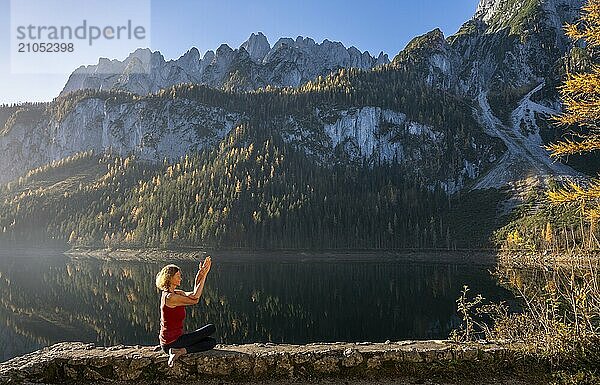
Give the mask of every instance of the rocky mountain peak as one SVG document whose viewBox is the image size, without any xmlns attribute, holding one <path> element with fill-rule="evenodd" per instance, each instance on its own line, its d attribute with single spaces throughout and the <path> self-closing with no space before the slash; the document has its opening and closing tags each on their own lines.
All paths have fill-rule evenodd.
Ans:
<svg viewBox="0 0 600 385">
<path fill-rule="evenodd" d="M 475 12 L 474 19 L 478 19 L 487 22 L 491 20 L 493 16 L 503 9 L 506 9 L 508 5 L 507 3 L 513 3 L 513 5 L 518 5 L 517 3 L 521 0 L 480 0 Z"/>
<path fill-rule="evenodd" d="M 207 63 L 207 64 L 212 62 L 214 60 L 215 56 L 215 55 L 214 51 L 210 50 L 206 51 L 202 59 L 203 62 Z"/>
<path fill-rule="evenodd" d="M 187 68 L 193 70 L 197 70 L 199 66 L 200 62 L 200 53 L 196 47 L 192 47 L 192 48 L 179 58 L 178 60 L 182 65 L 182 67 Z"/>
<path fill-rule="evenodd" d="M 152 54 L 152 51 L 148 48 L 137 48 L 134 52 L 130 53 L 126 60 L 126 61 L 135 58 L 142 60 Z"/>
<path fill-rule="evenodd" d="M 480 0 L 475 13 L 473 19 L 483 21 L 488 27 L 488 32 L 494 32 L 508 27 L 512 33 L 517 33 L 527 29 L 532 24 L 532 20 L 539 16 L 543 20 L 545 24 L 555 29 L 561 30 L 564 22 L 571 20 L 576 16 L 585 0 Z"/>
<path fill-rule="evenodd" d="M 392 61 L 396 63 L 410 59 L 420 61 L 429 58 L 433 53 L 447 50 L 449 46 L 442 31 L 438 28 L 437 28 L 423 35 L 413 38 L 407 45 L 404 50 L 399 53 Z"/>
<path fill-rule="evenodd" d="M 430 49 L 441 49 L 447 45 L 444 34 L 439 28 L 435 28 L 435 29 L 421 36 L 414 39 L 407 45 L 407 49 L 411 49 L 415 48 L 419 46 L 425 46 Z"/>
<path fill-rule="evenodd" d="M 388 64 L 390 61 L 388 55 L 382 51 L 381 50 L 379 54 L 377 57 L 376 61 L 375 66 L 379 66 L 381 65 Z"/>
<path fill-rule="evenodd" d="M 233 53 L 233 49 L 226 44 L 221 44 L 217 50 L 216 49 L 216 54 L 217 58 L 223 56 L 228 56 L 232 54 Z"/>
<path fill-rule="evenodd" d="M 299 47 L 312 47 L 316 45 L 316 43 L 313 38 L 308 37 L 298 36 L 296 39 L 296 45 Z M 324 42 L 329 42 L 326 38 Z"/>
<path fill-rule="evenodd" d="M 261 32 L 256 33 L 252 33 L 251 36 L 239 47 L 246 50 L 249 54 L 252 60 L 258 63 L 262 61 L 267 53 L 270 51 L 271 47 L 266 36 Z"/>
<path fill-rule="evenodd" d="M 200 60 L 200 55 L 199 50 L 195 47 L 193 47 L 187 51 L 180 59 L 185 58 L 187 59 L 185 60 Z"/>
<path fill-rule="evenodd" d="M 153 68 L 162 66 L 165 62 L 164 56 L 158 51 L 152 51 L 148 48 L 138 48 L 127 57 L 124 61 L 125 65 L 130 65 L 130 61 L 137 61 L 149 71 Z"/>
<path fill-rule="evenodd" d="M 291 38 L 287 37 L 285 38 L 281 38 L 274 44 L 272 49 L 269 53 L 276 51 L 281 48 L 294 47 L 295 45 L 295 40 Z"/>
</svg>

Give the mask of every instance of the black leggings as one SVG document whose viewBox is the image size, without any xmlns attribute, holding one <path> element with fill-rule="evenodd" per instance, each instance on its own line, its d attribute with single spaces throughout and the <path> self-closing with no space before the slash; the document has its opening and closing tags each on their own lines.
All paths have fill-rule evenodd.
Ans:
<svg viewBox="0 0 600 385">
<path fill-rule="evenodd" d="M 216 345 L 216 340 L 210 336 L 217 330 L 213 324 L 207 324 L 201 328 L 192 332 L 181 335 L 176 341 L 161 346 L 164 352 L 168 354 L 170 348 L 186 348 L 187 353 L 194 353 L 213 349 Z"/>
</svg>

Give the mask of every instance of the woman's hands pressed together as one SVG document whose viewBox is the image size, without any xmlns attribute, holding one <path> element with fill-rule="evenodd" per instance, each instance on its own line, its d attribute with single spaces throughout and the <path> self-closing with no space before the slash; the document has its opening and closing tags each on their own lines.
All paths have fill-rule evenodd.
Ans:
<svg viewBox="0 0 600 385">
<path fill-rule="evenodd" d="M 212 257 L 208 256 L 204 259 L 204 261 L 199 264 L 199 276 L 203 278 L 205 278 L 210 270 L 211 266 L 211 258 Z"/>
</svg>

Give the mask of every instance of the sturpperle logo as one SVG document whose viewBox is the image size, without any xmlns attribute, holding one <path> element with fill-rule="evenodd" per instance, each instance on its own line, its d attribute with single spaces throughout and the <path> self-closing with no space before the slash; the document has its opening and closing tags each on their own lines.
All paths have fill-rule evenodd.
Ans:
<svg viewBox="0 0 600 385">
<path fill-rule="evenodd" d="M 11 73 L 63 73 L 68 74 L 82 65 L 96 64 L 102 58 L 122 60 L 137 49 L 150 47 L 150 0 L 129 0 L 125 1 L 109 0 L 88 0 L 84 1 L 64 0 L 11 0 Z M 140 50 L 136 56 L 139 62 L 127 70 L 131 72 L 149 72 L 150 50 Z M 97 66 L 96 72 L 118 72 L 117 68 L 110 66 Z"/>
</svg>

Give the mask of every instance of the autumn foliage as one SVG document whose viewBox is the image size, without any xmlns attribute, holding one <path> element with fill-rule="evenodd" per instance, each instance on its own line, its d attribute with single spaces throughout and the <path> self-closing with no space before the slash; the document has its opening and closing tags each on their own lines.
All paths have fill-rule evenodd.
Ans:
<svg viewBox="0 0 600 385">
<path fill-rule="evenodd" d="M 567 25 L 565 29 L 567 35 L 574 40 L 583 40 L 587 49 L 594 57 L 594 61 L 588 71 L 580 73 L 569 73 L 563 85 L 559 88 L 564 107 L 564 112 L 554 118 L 557 123 L 566 127 L 577 127 L 580 133 L 573 135 L 573 139 L 566 139 L 545 147 L 551 151 L 551 156 L 558 157 L 595 151 L 600 149 L 600 63 L 598 63 L 598 55 L 593 54 L 600 46 L 600 0 L 590 0 L 582 9 L 582 16 L 576 23 Z M 564 188 L 549 192 L 548 197 L 551 203 L 555 205 L 579 203 L 588 219 L 595 222 L 600 216 L 600 179 L 595 179 L 583 185 L 575 182 L 570 182 Z"/>
</svg>

